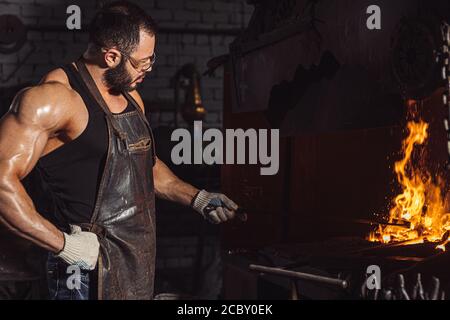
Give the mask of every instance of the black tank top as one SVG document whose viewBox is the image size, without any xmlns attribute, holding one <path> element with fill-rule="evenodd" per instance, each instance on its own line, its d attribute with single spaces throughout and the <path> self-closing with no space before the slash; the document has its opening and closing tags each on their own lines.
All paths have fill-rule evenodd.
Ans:
<svg viewBox="0 0 450 320">
<path fill-rule="evenodd" d="M 74 66 L 70 64 L 62 67 L 68 77 L 71 87 L 81 96 L 88 111 L 89 119 L 86 128 L 78 137 L 40 158 L 37 164 L 37 168 L 40 172 L 44 184 L 49 193 L 52 202 L 50 207 L 53 212 L 48 212 L 44 215 L 59 227 L 66 229 L 68 224 L 89 223 L 94 209 L 98 187 L 102 176 L 108 147 L 108 135 L 105 115 L 101 108 L 89 93 Z M 133 111 L 134 108 L 130 102 L 122 113 Z"/>
</svg>

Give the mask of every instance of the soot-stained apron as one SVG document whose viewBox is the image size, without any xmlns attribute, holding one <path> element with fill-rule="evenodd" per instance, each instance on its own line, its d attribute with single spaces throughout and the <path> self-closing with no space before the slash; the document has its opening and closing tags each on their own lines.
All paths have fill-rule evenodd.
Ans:
<svg viewBox="0 0 450 320">
<path fill-rule="evenodd" d="M 125 97 L 135 106 L 135 111 L 115 115 L 111 113 L 83 62 L 77 60 L 76 65 L 83 80 L 88 89 L 105 113 L 109 138 L 109 145 L 104 169 L 100 183 L 91 223 L 81 225 L 82 229 L 97 233 L 100 243 L 100 254 L 98 264 L 98 299 L 153 299 L 155 262 L 155 209 L 153 175 L 152 171 L 155 160 L 154 141 L 150 126 L 139 106 L 128 93 L 124 93 Z"/>
</svg>

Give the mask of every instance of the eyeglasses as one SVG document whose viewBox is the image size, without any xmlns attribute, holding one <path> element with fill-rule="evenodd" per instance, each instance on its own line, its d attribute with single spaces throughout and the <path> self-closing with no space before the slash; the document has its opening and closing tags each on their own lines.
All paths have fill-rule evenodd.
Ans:
<svg viewBox="0 0 450 320">
<path fill-rule="evenodd" d="M 133 58 L 129 55 L 125 53 L 121 52 L 121 54 L 127 58 L 130 62 L 134 69 L 138 71 L 147 71 L 151 69 L 155 63 L 156 61 L 156 53 L 152 53 L 154 54 L 150 57 L 149 57 L 147 62 L 140 62 Z"/>
<path fill-rule="evenodd" d="M 156 61 L 156 55 L 155 51 L 148 59 L 148 62 L 142 62 L 138 61 L 132 57 L 128 54 L 127 54 L 122 51 L 118 50 L 120 53 L 128 59 L 135 70 L 139 72 L 144 70 L 144 72 L 148 71 L 152 68 Z M 98 47 L 104 49 L 106 49 L 104 45 L 96 41 L 93 41 L 93 44 Z"/>
</svg>

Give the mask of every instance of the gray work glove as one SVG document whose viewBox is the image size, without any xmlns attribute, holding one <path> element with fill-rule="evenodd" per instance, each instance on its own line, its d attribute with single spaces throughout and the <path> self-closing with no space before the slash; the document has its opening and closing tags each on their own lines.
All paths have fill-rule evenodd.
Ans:
<svg viewBox="0 0 450 320">
<path fill-rule="evenodd" d="M 210 193 L 204 190 L 200 190 L 194 199 L 192 204 L 192 208 L 201 214 L 207 220 L 212 223 L 217 224 L 233 219 L 235 216 L 235 212 L 239 206 L 223 194 L 217 193 Z"/>
<path fill-rule="evenodd" d="M 71 225 L 71 235 L 64 233 L 65 240 L 65 244 L 63 249 L 57 256 L 70 265 L 76 265 L 85 270 L 93 270 L 96 266 L 99 254 L 100 245 L 96 234 L 89 232 L 83 232 L 79 226 Z"/>
</svg>

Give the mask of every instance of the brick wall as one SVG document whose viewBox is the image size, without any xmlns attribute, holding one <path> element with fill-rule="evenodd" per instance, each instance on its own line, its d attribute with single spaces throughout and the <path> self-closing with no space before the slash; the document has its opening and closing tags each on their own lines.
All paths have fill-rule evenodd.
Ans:
<svg viewBox="0 0 450 320">
<path fill-rule="evenodd" d="M 28 41 L 18 53 L 6 55 L 0 53 L 0 88 L 25 83 L 35 84 L 44 74 L 62 63 L 75 59 L 84 51 L 87 41 L 87 34 L 83 32 L 65 30 L 47 31 L 39 30 L 40 27 L 48 27 L 65 28 L 67 15 L 66 8 L 73 3 L 79 5 L 82 11 L 82 25 L 87 24 L 102 1 L 89 0 L 0 0 L 0 14 L 16 14 L 26 25 L 34 27 L 28 34 Z M 187 63 L 194 62 L 202 73 L 206 68 L 206 63 L 211 58 L 228 52 L 228 46 L 235 36 L 222 34 L 188 33 L 181 34 L 168 32 L 160 34 L 157 40 L 157 63 L 140 90 L 143 97 L 149 104 L 163 106 L 162 113 L 152 119 L 155 126 L 173 121 L 172 113 L 164 111 L 164 106 L 170 108 L 173 103 L 173 90 L 170 86 L 170 80 L 178 68 Z M 173 28 L 218 30 L 237 29 L 246 26 L 253 8 L 241 0 L 134 0 L 147 10 L 163 29 Z M 222 119 L 221 113 L 222 103 L 222 73 L 219 69 L 213 77 L 202 77 L 202 93 L 205 106 L 209 111 L 206 121 L 207 126 L 220 126 Z"/>
<path fill-rule="evenodd" d="M 157 276 L 156 289 L 160 292 L 182 292 L 193 293 L 203 298 L 214 298 L 220 291 L 220 282 L 210 276 L 216 274 L 220 277 L 220 263 L 217 262 L 220 251 L 217 229 L 213 229 L 190 211 L 182 208 L 167 207 L 157 202 L 158 225 L 157 248 Z M 201 72 L 205 70 L 207 61 L 211 58 L 228 52 L 228 46 L 235 36 L 220 35 L 188 34 L 161 34 L 157 44 L 158 56 L 157 67 L 145 85 L 148 100 L 158 102 L 171 101 L 173 97 L 173 90 L 169 85 L 170 79 L 179 67 L 186 63 L 194 62 Z M 161 27 L 175 28 L 216 29 L 234 29 L 244 27 L 249 19 L 252 7 L 248 6 L 242 1 L 200 1 L 196 0 L 186 1 L 156 1 L 156 9 L 150 11 Z M 222 69 L 220 69 L 211 77 L 203 77 L 202 82 L 202 94 L 205 106 L 208 110 L 207 126 L 221 126 L 222 119 L 223 87 Z M 203 239 L 202 264 L 198 266 L 199 234 L 205 231 L 209 234 Z M 160 114 L 158 123 L 166 123 L 173 121 L 173 115 L 169 112 Z M 204 276 L 201 280 L 202 285 L 195 284 L 196 265 Z M 205 188 L 206 185 L 196 184 Z"/>
<path fill-rule="evenodd" d="M 204 32 L 190 33 L 176 33 L 172 28 L 215 30 L 225 30 L 245 27 L 250 17 L 253 7 L 246 5 L 244 0 L 141 0 L 136 2 L 146 9 L 164 31 L 157 38 L 157 62 L 154 69 L 141 88 L 140 92 L 147 104 L 162 106 L 162 111 L 151 118 L 154 126 L 170 124 L 173 120 L 173 115 L 169 108 L 173 106 L 173 90 L 170 86 L 170 79 L 184 63 L 195 63 L 201 73 L 205 70 L 207 61 L 211 58 L 228 52 L 228 46 L 235 36 L 219 33 Z M 66 7 L 72 4 L 78 4 L 82 11 L 82 24 L 87 25 L 101 1 L 86 0 L 0 0 L 0 14 L 13 14 L 19 16 L 24 23 L 32 28 L 27 35 L 27 41 L 19 52 L 7 55 L 0 53 L 0 89 L 25 84 L 36 84 L 44 74 L 61 64 L 77 58 L 85 49 L 88 38 L 86 33 L 66 30 Z M 217 295 L 221 283 L 215 278 L 220 276 L 220 244 L 218 240 L 218 229 L 210 226 L 189 209 L 157 203 L 158 224 L 157 257 L 157 291 L 182 291 L 191 293 L 195 285 L 195 267 L 198 263 L 199 236 L 205 229 L 207 234 L 203 240 L 203 250 L 201 268 L 206 277 L 196 293 L 205 298 L 212 298 Z M 202 77 L 202 95 L 208 114 L 205 126 L 220 127 L 222 119 L 223 85 L 222 79 L 223 73 L 219 68 L 213 77 Z M 198 182 L 191 178 L 186 178 L 192 183 L 205 188 L 216 188 Z M 42 28 L 54 27 L 53 31 Z"/>
</svg>

